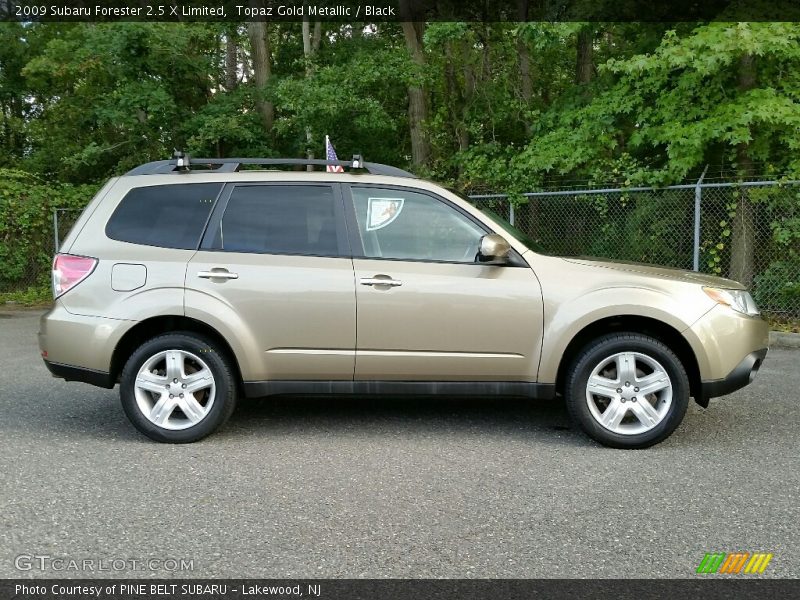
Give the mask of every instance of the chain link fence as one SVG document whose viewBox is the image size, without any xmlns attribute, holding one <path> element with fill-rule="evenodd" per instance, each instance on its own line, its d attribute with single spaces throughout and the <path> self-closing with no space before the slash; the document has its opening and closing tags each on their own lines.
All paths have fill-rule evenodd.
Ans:
<svg viewBox="0 0 800 600">
<path fill-rule="evenodd" d="M 82 211 L 74 209 L 64 209 L 61 208 L 53 210 L 53 234 L 54 254 L 55 254 L 79 217 Z"/>
<path fill-rule="evenodd" d="M 40 225 L 33 224 L 23 228 L 26 232 L 25 247 L 27 252 L 9 252 L 18 241 L 13 237 L 0 240 L 0 263 L 8 267 L 0 281 L 0 298 L 15 304 L 15 298 L 25 298 L 25 301 L 37 303 L 41 300 L 48 300 L 51 281 L 51 274 L 50 270 L 53 256 L 82 212 L 77 209 L 65 209 L 59 208 L 52 210 L 51 214 L 42 220 Z"/>
<path fill-rule="evenodd" d="M 30 300 L 47 299 L 49 292 L 51 277 L 51 265 L 53 256 L 81 213 L 81 209 L 71 209 L 57 208 L 37 221 L 23 225 L 18 224 L 16 229 L 24 231 L 24 241 L 7 235 L 0 239 L 0 265 L 7 267 L 0 279 L 0 298 L 13 298 L 31 293 Z M 23 247 L 23 252 L 13 247 L 18 244 Z"/>
<path fill-rule="evenodd" d="M 474 195 L 473 200 L 481 206 L 486 206 L 538 241 L 550 253 L 567 256 L 590 256 L 676 267 L 732 278 L 748 285 L 764 314 L 795 319 L 800 317 L 800 182 L 745 182 L 740 184 L 724 183 L 691 184 L 661 188 L 611 188 L 532 192 L 514 200 L 503 194 Z"/>
</svg>

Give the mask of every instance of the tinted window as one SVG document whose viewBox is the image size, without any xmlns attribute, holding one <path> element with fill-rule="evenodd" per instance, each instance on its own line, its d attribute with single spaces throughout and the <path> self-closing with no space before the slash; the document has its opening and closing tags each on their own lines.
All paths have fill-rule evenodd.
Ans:
<svg viewBox="0 0 800 600">
<path fill-rule="evenodd" d="M 335 202 L 332 188 L 328 186 L 259 185 L 255 186 L 237 186 L 231 195 L 221 222 L 218 244 L 223 250 L 236 252 L 330 256 L 340 256 L 334 208 Z"/>
<path fill-rule="evenodd" d="M 480 239 L 486 232 L 467 217 L 450 205 L 431 196 L 406 190 L 353 187 L 352 191 L 357 218 L 366 257 L 457 262 L 474 262 L 479 246 Z"/>
<path fill-rule="evenodd" d="M 107 224 L 106 233 L 108 237 L 117 240 L 139 244 L 180 249 L 196 249 L 214 202 L 223 184 L 175 184 L 134 188 L 122 200 Z"/>
</svg>

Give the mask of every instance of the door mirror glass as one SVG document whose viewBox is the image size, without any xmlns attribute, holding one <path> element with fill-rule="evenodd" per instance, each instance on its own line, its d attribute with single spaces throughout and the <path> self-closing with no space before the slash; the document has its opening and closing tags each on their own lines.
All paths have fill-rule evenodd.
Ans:
<svg viewBox="0 0 800 600">
<path fill-rule="evenodd" d="M 481 238 L 479 249 L 479 258 L 481 262 L 486 262 L 498 264 L 503 264 L 507 262 L 511 247 L 507 240 L 499 234 L 487 234 Z"/>
</svg>

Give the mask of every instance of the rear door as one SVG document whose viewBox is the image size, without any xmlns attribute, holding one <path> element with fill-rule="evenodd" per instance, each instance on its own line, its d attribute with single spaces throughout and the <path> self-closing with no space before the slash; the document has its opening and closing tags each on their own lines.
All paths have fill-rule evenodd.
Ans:
<svg viewBox="0 0 800 600">
<path fill-rule="evenodd" d="M 281 380 L 353 380 L 355 337 L 355 304 L 353 267 L 346 230 L 339 184 L 244 183 L 227 186 L 213 214 L 201 247 L 189 263 L 186 278 L 186 315 L 204 319 L 214 314 L 241 347 L 243 376 L 246 381 Z"/>
<path fill-rule="evenodd" d="M 542 336 L 543 309 L 540 285 L 533 271 L 519 256 L 515 265 L 493 266 L 475 262 L 481 237 L 491 231 L 452 203 L 434 194 L 402 187 L 352 185 L 348 199 L 354 259 L 358 313 L 355 380 L 463 381 L 536 381 Z"/>
</svg>

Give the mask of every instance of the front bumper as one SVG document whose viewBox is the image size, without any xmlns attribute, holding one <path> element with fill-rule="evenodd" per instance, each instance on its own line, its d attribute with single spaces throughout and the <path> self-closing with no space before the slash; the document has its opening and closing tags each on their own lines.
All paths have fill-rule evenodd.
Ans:
<svg viewBox="0 0 800 600">
<path fill-rule="evenodd" d="M 701 385 L 702 396 L 706 401 L 711 398 L 717 397 L 729 394 L 744 387 L 752 382 L 765 358 L 768 350 L 766 347 L 748 354 L 725 378 L 713 380 L 703 381 Z"/>
<path fill-rule="evenodd" d="M 748 384 L 756 373 L 766 354 L 769 343 L 769 326 L 762 318 L 744 315 L 734 311 L 725 306 L 717 305 L 697 321 L 688 329 L 683 332 L 684 338 L 689 342 L 696 357 L 699 377 L 693 384 L 693 394 L 697 403 L 704 407 L 708 406 L 709 399 L 730 393 Z"/>
</svg>

